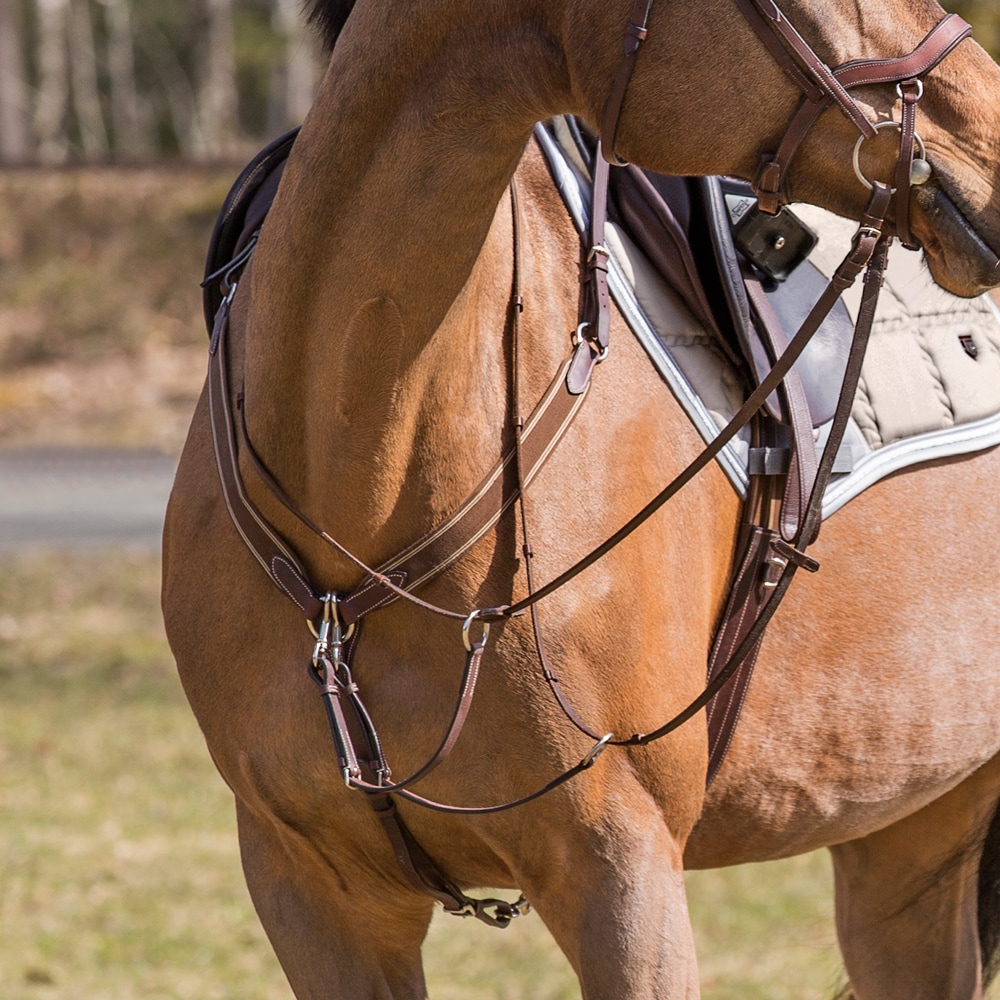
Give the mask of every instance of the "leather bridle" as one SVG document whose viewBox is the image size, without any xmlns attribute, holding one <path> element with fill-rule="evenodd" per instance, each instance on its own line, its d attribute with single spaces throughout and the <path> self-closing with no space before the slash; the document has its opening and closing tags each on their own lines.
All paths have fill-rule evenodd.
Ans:
<svg viewBox="0 0 1000 1000">
<path fill-rule="evenodd" d="M 529 595 L 512 605 L 463 613 L 435 606 L 410 592 L 416 585 L 444 571 L 487 532 L 519 495 L 522 502 L 528 481 L 557 442 L 581 404 L 594 368 L 608 352 L 610 315 L 604 224 L 609 171 L 618 125 L 641 44 L 646 37 L 653 0 L 636 0 L 627 28 L 623 56 L 609 94 L 595 169 L 589 234 L 583 246 L 581 305 L 573 352 L 527 421 L 514 415 L 516 443 L 454 517 L 379 570 L 366 565 L 296 507 L 254 451 L 247 433 L 242 392 L 232 401 L 226 345 L 230 306 L 249 251 L 233 262 L 223 279 L 227 293 L 216 317 L 209 370 L 210 419 L 221 486 L 233 524 L 272 582 L 300 609 L 316 638 L 309 671 L 321 690 L 342 775 L 348 785 L 368 793 L 410 885 L 440 900 L 448 911 L 503 926 L 526 909 L 524 901 L 472 900 L 450 882 L 424 853 L 398 816 L 391 795 L 443 812 L 469 815 L 498 812 L 535 799 L 590 767 L 608 745 L 642 746 L 667 735 L 703 709 L 757 644 L 797 569 L 819 567 L 805 552 L 819 531 L 822 497 L 849 416 L 891 240 L 884 232 L 885 215 L 895 194 L 897 229 L 905 244 L 912 245 L 906 206 L 912 183 L 919 183 L 925 170 L 914 170 L 915 155 L 923 148 L 916 133 L 916 107 L 924 88 L 920 79 L 972 31 L 957 15 L 946 15 L 910 55 L 897 59 L 854 61 L 830 70 L 803 40 L 771 0 L 735 0 L 741 11 L 779 64 L 803 91 L 803 99 L 777 152 L 764 156 L 755 186 L 763 211 L 780 212 L 788 167 L 808 130 L 824 110 L 835 105 L 858 127 L 858 146 L 889 122 L 872 123 L 848 91 L 863 84 L 897 83 L 903 106 L 895 187 L 862 178 L 873 191 L 852 247 L 817 304 L 769 372 L 729 423 L 681 474 L 617 532 L 563 574 L 536 590 L 529 577 Z M 741 637 L 727 662 L 697 699 L 655 731 L 620 737 L 592 729 L 577 716 L 540 651 L 545 677 L 568 718 L 595 743 L 578 764 L 517 801 L 482 807 L 448 806 L 417 795 L 410 788 L 448 757 L 470 709 L 491 624 L 522 614 L 581 573 L 638 528 L 720 453 L 780 385 L 838 297 L 866 271 L 858 323 L 832 428 L 820 462 L 798 462 L 793 516 L 784 520 L 781 534 L 770 542 L 781 570 L 756 621 Z M 462 621 L 466 663 L 451 721 L 435 753 L 407 778 L 393 782 L 379 736 L 351 674 L 351 656 L 364 616 L 401 598 L 438 615 Z M 312 531 L 363 571 L 366 580 L 350 594 L 324 594 L 313 587 L 294 553 L 249 497 L 238 464 L 243 451 L 262 486 Z M 515 261 L 510 314 L 515 346 L 520 313 L 518 212 L 515 188 L 511 187 Z M 352 730 L 360 733 L 365 748 L 359 757 Z M 355 723 L 349 726 L 344 706 L 352 707 Z"/>
</svg>

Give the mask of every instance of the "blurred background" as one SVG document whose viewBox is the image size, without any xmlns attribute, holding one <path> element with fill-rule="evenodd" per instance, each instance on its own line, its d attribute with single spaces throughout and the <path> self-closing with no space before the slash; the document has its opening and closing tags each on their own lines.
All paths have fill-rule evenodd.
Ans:
<svg viewBox="0 0 1000 1000">
<path fill-rule="evenodd" d="M 0 0 L 0 996 L 7 1000 L 152 1000 L 288 1000 L 290 994 L 253 913 L 240 872 L 230 797 L 213 768 L 175 676 L 158 614 L 159 532 L 171 476 L 204 375 L 206 341 L 198 288 L 206 244 L 217 209 L 241 165 L 266 141 L 303 119 L 322 69 L 322 58 L 291 0 Z M 828 862 L 821 853 L 772 865 L 690 876 L 690 892 L 706 998 L 779 1000 L 830 995 L 841 977 L 832 922 Z M 452 919 L 434 921 L 427 951 L 431 995 L 438 1000 L 577 1000 L 575 981 L 535 916 L 502 933 Z M 976 24 L 978 38 L 995 53 L 1000 49 L 1000 6 L 993 0 L 949 4 Z"/>
</svg>

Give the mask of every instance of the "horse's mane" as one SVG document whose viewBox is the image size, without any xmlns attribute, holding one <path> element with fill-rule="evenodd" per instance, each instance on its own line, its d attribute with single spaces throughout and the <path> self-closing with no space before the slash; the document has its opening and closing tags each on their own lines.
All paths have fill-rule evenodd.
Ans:
<svg viewBox="0 0 1000 1000">
<path fill-rule="evenodd" d="M 339 34 L 343 27 L 357 0 L 309 0 L 309 23 L 316 26 L 320 31 L 327 49 L 332 50 Z"/>
</svg>

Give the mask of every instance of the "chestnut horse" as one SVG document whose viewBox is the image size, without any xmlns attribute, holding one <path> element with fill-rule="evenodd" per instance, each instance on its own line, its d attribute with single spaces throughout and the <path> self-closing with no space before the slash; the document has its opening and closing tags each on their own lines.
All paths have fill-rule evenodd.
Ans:
<svg viewBox="0 0 1000 1000">
<path fill-rule="evenodd" d="M 860 1000 L 981 998 L 1000 931 L 1000 671 L 998 450 L 898 474 L 870 489 L 828 521 L 814 549 L 823 570 L 797 581 L 770 628 L 727 760 L 708 792 L 705 713 L 648 747 L 610 748 L 587 771 L 527 805 L 491 815 L 450 815 L 397 803 L 414 840 L 455 885 L 520 888 L 571 962 L 587 1000 L 694 997 L 700 993 L 682 871 L 783 857 L 830 845 L 835 867 L 837 924 L 852 995 Z M 256 451 L 297 507 L 369 566 L 382 564 L 450 516 L 511 442 L 511 412 L 533 407 L 564 360 L 577 319 L 579 240 L 529 139 L 535 121 L 572 112 L 599 128 L 633 0 L 317 1 L 315 14 L 335 41 L 327 77 L 290 157 L 276 200 L 233 305 L 228 344 L 233 387 Z M 217 477 L 207 398 L 201 398 L 178 471 L 165 529 L 163 603 L 170 645 L 214 761 L 235 796 L 243 865 L 254 902 L 297 998 L 425 998 L 420 952 L 434 901 L 411 886 L 364 793 L 345 787 L 309 663 L 314 641 L 297 608 L 273 586 L 233 526 Z M 648 732 L 698 696 L 727 584 L 740 501 L 713 465 L 624 543 L 540 604 L 549 657 L 576 712 L 601 732 Z M 613 142 L 617 154 L 660 173 L 754 176 L 761 152 L 778 142 L 802 95 L 729 0 L 662 0 L 654 4 Z M 575 420 L 532 483 L 525 499 L 538 580 L 552 579 L 628 519 L 701 448 L 695 432 L 617 315 L 610 349 Z M 1000 69 L 969 39 L 927 75 L 918 124 L 935 177 L 912 198 L 911 225 L 938 283 L 963 296 L 1000 283 Z M 540 673 L 527 617 L 493 627 L 472 709 L 453 753 L 417 789 L 447 803 L 482 806 L 518 798 L 579 762 L 593 744 L 566 720 Z M 367 617 L 352 668 L 399 777 L 432 755 L 452 715 L 464 654 L 458 625 L 404 599 Z M 933 0 L 787 0 L 784 13 L 827 64 L 909 53 L 943 16 Z M 511 510 L 462 558 L 418 590 L 420 599 L 463 612 L 513 601 L 526 593 L 520 528 Z M 786 193 L 858 219 L 868 197 L 850 168 L 857 129 L 834 108 L 809 133 L 786 179 Z M 293 549 L 319 591 L 351 592 L 364 573 L 290 514 L 261 483 L 243 446 L 238 461 L 253 503 Z M 513 277 L 511 178 L 516 173 L 520 221 L 521 367 L 514 399 L 508 305 Z M 897 98 L 891 84 L 858 91 L 872 120 L 889 117 Z"/>
</svg>

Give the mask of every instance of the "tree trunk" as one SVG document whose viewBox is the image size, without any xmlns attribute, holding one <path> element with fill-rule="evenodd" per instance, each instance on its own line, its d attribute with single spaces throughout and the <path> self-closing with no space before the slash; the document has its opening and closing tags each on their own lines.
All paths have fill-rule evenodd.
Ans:
<svg viewBox="0 0 1000 1000">
<path fill-rule="evenodd" d="M 0 163 L 21 163 L 29 158 L 29 141 L 27 123 L 27 92 L 20 25 L 16 0 L 0 0 Z"/>
<path fill-rule="evenodd" d="M 314 34 L 308 30 L 303 16 L 301 0 L 275 0 L 272 22 L 277 32 L 284 42 L 284 57 L 274 70 L 272 81 L 268 115 L 268 133 L 275 134 L 302 122 L 313 102 L 320 65 L 320 56 Z"/>
<path fill-rule="evenodd" d="M 38 157 L 44 163 L 62 163 L 68 158 L 69 148 L 66 126 L 69 103 L 69 75 L 67 54 L 67 24 L 68 0 L 38 0 L 39 62 L 39 81 L 34 118 L 38 145 Z"/>
<path fill-rule="evenodd" d="M 71 0 L 70 12 L 71 68 L 73 105 L 82 148 L 85 158 L 90 160 L 105 158 L 109 151 L 109 144 L 99 92 L 97 61 L 91 12 L 89 0 Z"/>
<path fill-rule="evenodd" d="M 153 152 L 148 124 L 143 119 L 136 82 L 132 17 L 129 0 L 102 0 L 106 13 L 107 39 L 107 60 L 111 100 L 111 117 L 116 155 L 127 160 L 142 158 Z"/>
<path fill-rule="evenodd" d="M 222 158 L 232 155 L 236 150 L 238 130 L 238 98 L 236 86 L 236 69 L 234 35 L 233 0 L 207 0 L 209 22 L 206 51 L 207 71 L 202 85 L 198 103 L 200 124 L 199 147 L 195 153 L 205 159 Z"/>
</svg>

